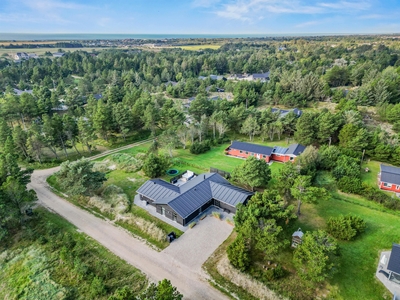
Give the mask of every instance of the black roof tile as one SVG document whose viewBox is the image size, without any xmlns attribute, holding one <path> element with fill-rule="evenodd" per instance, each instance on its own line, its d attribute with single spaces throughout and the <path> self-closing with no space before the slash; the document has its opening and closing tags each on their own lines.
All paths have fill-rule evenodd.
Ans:
<svg viewBox="0 0 400 300">
<path fill-rule="evenodd" d="M 389 166 L 381 164 L 380 166 L 381 170 L 381 179 L 379 179 L 383 182 L 399 185 L 400 185 L 400 168 Z"/>
<path fill-rule="evenodd" d="M 393 244 L 391 253 L 387 268 L 390 271 L 400 274 L 400 245 L 398 244 Z"/>
<path fill-rule="evenodd" d="M 255 153 L 260 154 L 266 155 L 270 156 L 272 154 L 273 148 L 266 146 L 248 143 L 245 142 L 233 141 L 230 147 L 228 148 L 239 150 Z"/>
</svg>

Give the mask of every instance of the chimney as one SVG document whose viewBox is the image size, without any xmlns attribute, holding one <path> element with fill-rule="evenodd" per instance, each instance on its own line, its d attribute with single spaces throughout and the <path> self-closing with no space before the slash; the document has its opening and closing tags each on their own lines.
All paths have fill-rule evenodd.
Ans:
<svg viewBox="0 0 400 300">
<path fill-rule="evenodd" d="M 204 179 L 206 179 L 206 175 L 204 175 Z"/>
</svg>

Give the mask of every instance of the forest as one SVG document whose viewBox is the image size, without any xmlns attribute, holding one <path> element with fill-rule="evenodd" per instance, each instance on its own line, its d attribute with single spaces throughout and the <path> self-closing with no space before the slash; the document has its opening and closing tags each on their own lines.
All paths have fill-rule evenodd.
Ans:
<svg viewBox="0 0 400 300">
<path fill-rule="evenodd" d="M 123 167 L 143 171 L 146 177 L 162 177 L 166 169 L 180 161 L 202 170 L 201 164 L 234 139 L 264 144 L 296 142 L 308 147 L 295 162 L 274 167 L 250 159 L 228 167 L 234 182 L 258 191 L 247 206 L 239 207 L 235 219 L 235 232 L 224 249 L 233 267 L 261 282 L 278 293 L 293 299 L 308 299 L 324 289 L 341 296 L 355 296 L 354 290 L 344 288 L 338 276 L 349 270 L 341 266 L 347 262 L 340 254 L 368 234 L 368 228 L 377 221 L 360 209 L 349 208 L 354 214 L 342 213 L 341 208 L 352 203 L 397 217 L 400 201 L 393 195 L 380 191 L 375 184 L 376 178 L 368 181 L 364 171 L 370 161 L 400 166 L 400 41 L 386 36 L 350 36 L 338 37 L 279 39 L 224 39 L 221 48 L 191 51 L 172 47 L 153 50 L 129 49 L 112 49 L 91 53 L 77 50 L 56 58 L 47 56 L 15 62 L 4 57 L 0 59 L 0 147 L 0 162 L 4 170 L 0 177 L 0 215 L 0 240 L 7 240 L 20 229 L 24 219 L 23 206 L 34 202 L 36 196 L 25 187 L 33 170 L 63 164 L 63 169 L 76 159 L 141 140 L 153 140 L 143 152 L 129 159 L 134 166 Z M 323 223 L 317 225 L 301 217 L 304 209 L 307 216 L 317 213 L 310 206 L 329 202 L 341 213 L 320 212 Z M 307 229 L 302 246 L 294 251 L 289 250 L 288 238 L 298 225 Z M 268 80 L 239 80 L 231 75 L 259 74 L 269 72 Z M 279 261 L 279 266 L 266 272 L 259 266 L 271 260 Z M 111 285 L 101 295 L 112 295 L 117 289 Z M 310 256 L 310 249 L 318 249 L 319 256 Z M 73 179 L 63 189 L 75 188 Z M 335 284 L 346 291 L 337 291 L 329 286 Z M 361 278 L 360 283 L 371 282 L 371 278 Z M 107 178 L 102 173 L 99 188 Z M 35 222 L 33 232 L 40 232 Z M 43 241 L 42 251 L 49 251 Z M 378 288 L 372 292 L 376 295 L 382 291 Z M 87 292 L 93 283 L 87 282 Z M 46 231 L 45 236 L 57 235 Z M 144 288 L 136 287 L 135 294 Z"/>
</svg>

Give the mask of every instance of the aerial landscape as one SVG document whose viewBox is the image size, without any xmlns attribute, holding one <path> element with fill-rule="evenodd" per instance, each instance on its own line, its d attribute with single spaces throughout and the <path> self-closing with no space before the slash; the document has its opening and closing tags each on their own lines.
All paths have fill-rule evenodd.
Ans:
<svg viewBox="0 0 400 300">
<path fill-rule="evenodd" d="M 106 300 L 255 299 L 328 299 L 351 300 L 400 299 L 400 26 L 398 1 L 367 0 L 289 1 L 261 0 L 117 1 L 41 0 L 3 0 L 0 7 L 0 299 L 102 299 Z"/>
</svg>

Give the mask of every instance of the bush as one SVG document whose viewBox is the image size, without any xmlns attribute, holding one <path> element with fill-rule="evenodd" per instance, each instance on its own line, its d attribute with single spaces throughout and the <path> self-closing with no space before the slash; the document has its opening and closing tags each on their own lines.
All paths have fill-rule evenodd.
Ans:
<svg viewBox="0 0 400 300">
<path fill-rule="evenodd" d="M 209 141 L 205 141 L 201 143 L 197 142 L 195 142 L 191 145 L 190 149 L 190 153 L 195 154 L 199 154 L 204 153 L 210 150 L 211 148 L 210 143 Z"/>
<path fill-rule="evenodd" d="M 212 212 L 212 216 L 213 216 L 218 219 L 220 220 L 221 218 L 221 214 L 219 212 L 214 211 Z"/>
<path fill-rule="evenodd" d="M 231 264 L 236 268 L 243 272 L 247 270 L 250 265 L 249 249 L 248 248 L 244 239 L 241 235 L 238 235 L 234 242 L 227 248 L 227 254 Z"/>
<path fill-rule="evenodd" d="M 101 296 L 105 294 L 106 292 L 106 291 L 103 280 L 100 278 L 96 276 L 97 277 L 94 277 L 90 286 L 90 293 L 95 299 L 97 296 Z"/>
<path fill-rule="evenodd" d="M 142 169 L 146 176 L 150 177 L 151 178 L 155 178 L 160 176 L 164 174 L 164 173 L 168 168 L 170 164 L 170 162 L 168 158 L 164 156 L 158 156 L 153 153 L 150 153 L 144 162 L 143 167 Z"/>
<path fill-rule="evenodd" d="M 195 222 L 193 222 L 189 224 L 189 228 L 193 228 L 197 223 Z"/>
<path fill-rule="evenodd" d="M 334 218 L 329 218 L 327 225 L 327 231 L 334 237 L 343 240 L 351 240 L 364 231 L 366 227 L 365 221 L 359 217 L 349 215 L 351 216 L 341 216 Z"/>
<path fill-rule="evenodd" d="M 342 191 L 346 193 L 350 193 L 359 194 L 362 192 L 362 184 L 361 179 L 358 178 L 345 176 L 345 177 L 340 178 L 338 182 L 338 188 Z"/>
<path fill-rule="evenodd" d="M 362 188 L 359 194 L 368 199 L 369 200 L 382 204 L 387 208 L 395 210 L 400 208 L 400 201 L 390 196 L 377 188 L 372 186 L 365 183 L 362 183 Z"/>
</svg>

